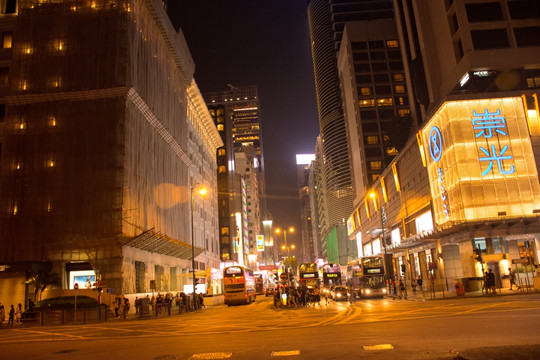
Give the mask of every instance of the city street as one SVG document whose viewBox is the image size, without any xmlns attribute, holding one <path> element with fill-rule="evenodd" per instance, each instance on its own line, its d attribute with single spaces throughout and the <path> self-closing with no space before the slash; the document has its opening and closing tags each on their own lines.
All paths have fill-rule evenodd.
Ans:
<svg viewBox="0 0 540 360">
<path fill-rule="evenodd" d="M 271 297 L 258 296 L 257 301 L 250 305 L 229 307 L 222 305 L 206 308 L 201 311 L 157 319 L 119 321 L 75 326 L 6 328 L 1 331 L 0 350 L 2 359 L 88 359 L 104 358 L 127 359 L 265 359 L 280 357 L 295 359 L 392 359 L 453 359 L 462 354 L 483 354 L 487 351 L 496 351 L 497 358 L 515 358 L 518 351 L 526 351 L 520 358 L 536 358 L 530 351 L 539 350 L 540 294 L 463 298 L 424 301 L 420 299 L 401 300 L 383 299 L 361 300 L 352 305 L 346 302 L 338 303 L 331 301 L 326 306 L 323 299 L 321 305 L 289 309 L 274 309 Z"/>
</svg>

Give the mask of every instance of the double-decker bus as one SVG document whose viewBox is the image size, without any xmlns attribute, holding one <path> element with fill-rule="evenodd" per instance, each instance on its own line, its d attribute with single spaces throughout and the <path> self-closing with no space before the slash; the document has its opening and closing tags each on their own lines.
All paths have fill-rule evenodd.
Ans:
<svg viewBox="0 0 540 360">
<path fill-rule="evenodd" d="M 255 278 L 252 270 L 243 266 L 236 265 L 223 268 L 224 296 L 224 302 L 229 306 L 235 304 L 248 304 L 256 300 L 255 285 Z"/>
<path fill-rule="evenodd" d="M 263 273 L 261 272 L 254 272 L 255 280 L 255 291 L 257 295 L 262 294 L 264 294 L 264 282 Z"/>
<path fill-rule="evenodd" d="M 322 266 L 322 284 L 321 293 L 325 296 L 329 296 L 331 289 L 336 286 L 341 284 L 341 269 L 339 264 L 333 263 L 327 263 Z"/>
<path fill-rule="evenodd" d="M 317 263 L 301 263 L 298 268 L 299 277 L 300 285 L 305 285 L 309 289 L 319 288 L 319 274 L 318 267 Z"/>
<path fill-rule="evenodd" d="M 372 256 L 363 257 L 348 263 L 347 266 L 347 273 L 350 278 L 353 293 L 360 298 L 369 297 L 382 297 L 387 294 L 384 255 Z"/>
</svg>

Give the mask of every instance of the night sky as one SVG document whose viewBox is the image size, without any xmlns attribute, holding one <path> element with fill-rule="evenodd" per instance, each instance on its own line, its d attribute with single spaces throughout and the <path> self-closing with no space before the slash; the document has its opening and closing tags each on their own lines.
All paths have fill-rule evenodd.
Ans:
<svg viewBox="0 0 540 360">
<path fill-rule="evenodd" d="M 316 138 L 319 132 L 307 15 L 307 0 L 169 0 L 169 9 L 173 22 L 179 25 L 186 39 L 196 66 L 195 79 L 202 93 L 229 90 L 227 83 L 236 86 L 254 85 L 258 87 L 261 109 L 263 144 L 269 209 L 273 215 L 275 226 L 299 226 L 299 207 L 295 155 L 299 153 L 314 153 Z"/>
</svg>

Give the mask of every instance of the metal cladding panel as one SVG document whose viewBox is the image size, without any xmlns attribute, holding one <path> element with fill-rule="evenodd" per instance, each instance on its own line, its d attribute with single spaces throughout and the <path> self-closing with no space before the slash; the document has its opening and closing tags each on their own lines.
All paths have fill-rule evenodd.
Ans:
<svg viewBox="0 0 540 360">
<path fill-rule="evenodd" d="M 445 102 L 422 131 L 433 205 L 435 222 L 440 225 L 450 221 L 466 221 L 507 217 L 534 216 L 533 210 L 540 210 L 540 186 L 523 103 L 521 97 L 509 97 Z"/>
</svg>

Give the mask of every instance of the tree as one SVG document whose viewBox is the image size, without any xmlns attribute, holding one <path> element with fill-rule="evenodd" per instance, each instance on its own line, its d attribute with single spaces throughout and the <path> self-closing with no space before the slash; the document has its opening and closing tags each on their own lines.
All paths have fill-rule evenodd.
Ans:
<svg viewBox="0 0 540 360">
<path fill-rule="evenodd" d="M 60 276 L 56 273 L 42 269 L 37 271 L 32 271 L 27 279 L 24 283 L 25 284 L 34 286 L 34 301 L 37 301 L 37 295 L 39 291 L 39 300 L 41 300 L 42 294 L 48 286 L 61 286 L 61 280 Z"/>
</svg>

